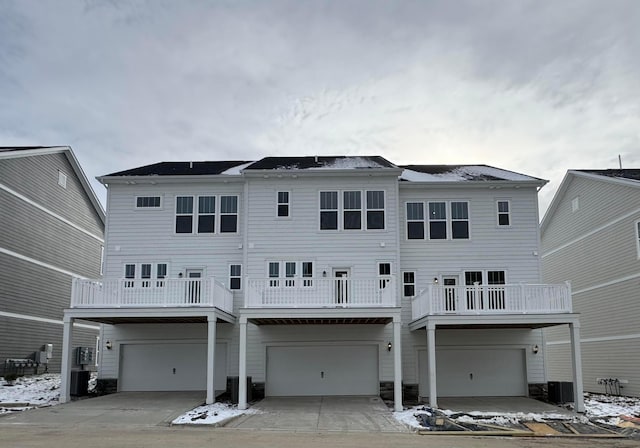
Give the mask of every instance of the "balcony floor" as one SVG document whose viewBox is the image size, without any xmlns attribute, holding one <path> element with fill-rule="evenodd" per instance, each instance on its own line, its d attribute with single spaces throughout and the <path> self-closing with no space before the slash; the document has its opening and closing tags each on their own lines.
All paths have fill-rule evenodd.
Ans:
<svg viewBox="0 0 640 448">
<path fill-rule="evenodd" d="M 579 314 L 575 313 L 551 313 L 547 314 L 514 314 L 472 315 L 436 315 L 424 316 L 409 323 L 409 329 L 412 331 L 422 329 L 428 326 L 432 325 L 439 328 L 462 329 L 468 329 L 483 328 L 487 329 L 496 328 L 525 328 L 534 329 L 566 324 L 577 324 L 579 321 Z"/>
<path fill-rule="evenodd" d="M 142 308 L 73 308 L 65 310 L 65 316 L 76 319 L 80 319 L 93 322 L 113 325 L 117 324 L 140 323 L 206 323 L 210 317 L 215 316 L 217 321 L 235 323 L 236 319 L 234 315 L 213 307 L 177 308 L 169 308 L 146 307 Z"/>
</svg>

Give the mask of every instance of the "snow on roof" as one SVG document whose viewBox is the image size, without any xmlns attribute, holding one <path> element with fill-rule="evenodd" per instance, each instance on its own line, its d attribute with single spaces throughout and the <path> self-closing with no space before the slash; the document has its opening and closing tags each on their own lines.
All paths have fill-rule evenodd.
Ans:
<svg viewBox="0 0 640 448">
<path fill-rule="evenodd" d="M 336 158 L 331 161 L 325 161 L 322 166 L 308 168 L 313 170 L 324 169 L 350 169 L 373 168 L 389 168 L 370 158 L 360 157 L 345 157 L 343 158 Z"/>
<path fill-rule="evenodd" d="M 219 174 L 226 175 L 240 175 L 242 170 L 246 168 L 254 162 L 248 162 L 243 164 L 235 166 L 224 171 Z"/>
<path fill-rule="evenodd" d="M 395 165 L 380 156 L 313 156 L 291 157 L 286 156 L 282 157 L 266 157 L 250 165 L 247 170 L 329 170 L 333 169 L 337 170 L 346 169 L 382 169 L 387 168 L 398 169 Z"/>
<path fill-rule="evenodd" d="M 449 182 L 472 181 L 542 181 L 539 179 L 514 172 L 485 165 L 407 165 L 401 175 L 399 179 L 412 182 Z"/>
</svg>

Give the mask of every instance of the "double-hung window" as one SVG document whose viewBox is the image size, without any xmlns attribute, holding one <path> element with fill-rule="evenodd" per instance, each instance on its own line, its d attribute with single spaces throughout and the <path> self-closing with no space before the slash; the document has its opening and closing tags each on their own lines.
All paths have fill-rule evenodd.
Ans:
<svg viewBox="0 0 640 448">
<path fill-rule="evenodd" d="M 366 191 L 367 199 L 366 197 L 367 215 L 367 229 L 385 229 L 385 202 L 384 191 Z"/>
<path fill-rule="evenodd" d="M 404 271 L 403 274 L 403 297 L 415 297 L 415 272 L 411 271 Z"/>
<path fill-rule="evenodd" d="M 237 232 L 238 216 L 238 196 L 221 196 L 220 199 L 221 204 L 220 213 L 220 231 L 223 233 L 233 233 Z"/>
<path fill-rule="evenodd" d="M 429 221 L 429 239 L 447 239 L 447 223 L 446 202 L 428 202 L 429 215 L 428 219 Z"/>
<path fill-rule="evenodd" d="M 498 226 L 510 226 L 511 222 L 510 213 L 510 202 L 506 200 L 497 201 L 497 220 Z"/>
<path fill-rule="evenodd" d="M 290 193 L 287 191 L 278 191 L 277 194 L 277 217 L 289 217 L 290 213 Z"/>
<path fill-rule="evenodd" d="M 451 231 L 452 239 L 469 239 L 469 225 L 468 202 L 451 202 Z"/>
<path fill-rule="evenodd" d="M 242 266 L 239 264 L 231 264 L 229 272 L 229 290 L 241 290 L 241 271 Z"/>
<path fill-rule="evenodd" d="M 338 191 L 324 191 L 320 193 L 320 230 L 338 230 Z"/>
<path fill-rule="evenodd" d="M 407 212 L 407 239 L 425 239 L 425 234 L 424 209 L 424 204 L 421 202 L 410 202 L 406 204 Z"/>
<path fill-rule="evenodd" d="M 343 228 L 346 230 L 358 230 L 362 229 L 362 210 L 361 191 L 343 191 Z"/>
<path fill-rule="evenodd" d="M 200 196 L 198 199 L 198 233 L 215 233 L 215 204 L 216 206 L 215 196 Z"/>
<path fill-rule="evenodd" d="M 194 196 L 178 196 L 176 199 L 176 218 L 175 229 L 176 233 L 193 233 L 193 208 Z"/>
</svg>

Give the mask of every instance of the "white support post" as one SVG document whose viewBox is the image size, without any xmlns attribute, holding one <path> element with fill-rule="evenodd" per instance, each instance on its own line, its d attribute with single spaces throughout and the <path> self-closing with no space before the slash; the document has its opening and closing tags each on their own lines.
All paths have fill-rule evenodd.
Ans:
<svg viewBox="0 0 640 448">
<path fill-rule="evenodd" d="M 246 370 L 247 328 L 247 321 L 246 317 L 240 317 L 240 329 L 239 352 L 239 374 L 238 397 L 238 409 L 241 410 L 247 409 L 247 374 Z"/>
<path fill-rule="evenodd" d="M 583 413 L 585 412 L 583 389 L 582 367 L 580 339 L 580 325 L 578 321 L 569 324 L 571 340 L 572 363 L 573 371 L 574 404 L 576 412 Z"/>
<path fill-rule="evenodd" d="M 436 362 L 435 326 L 433 323 L 427 323 L 427 346 L 428 364 L 429 386 L 429 404 L 431 408 L 437 408 Z"/>
<path fill-rule="evenodd" d="M 73 325 L 74 319 L 66 315 L 63 318 L 63 335 L 62 348 L 61 371 L 60 403 L 65 403 L 70 401 L 70 386 L 72 362 Z"/>
<path fill-rule="evenodd" d="M 403 411 L 402 396 L 402 364 L 401 329 L 401 324 L 400 317 L 393 317 L 393 338 L 394 360 L 394 405 L 395 411 Z"/>
<path fill-rule="evenodd" d="M 208 316 L 208 332 L 207 355 L 207 389 L 206 404 L 211 404 L 215 402 L 215 357 L 216 335 L 216 316 L 214 314 Z"/>
</svg>

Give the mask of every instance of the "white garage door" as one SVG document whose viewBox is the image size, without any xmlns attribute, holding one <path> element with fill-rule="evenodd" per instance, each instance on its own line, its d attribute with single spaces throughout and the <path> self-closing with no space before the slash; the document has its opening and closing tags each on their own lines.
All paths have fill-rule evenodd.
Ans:
<svg viewBox="0 0 640 448">
<path fill-rule="evenodd" d="M 527 396 L 527 387 L 525 353 L 524 349 L 448 349 L 438 348 L 436 354 L 436 376 L 438 396 Z M 420 351 L 419 355 L 420 371 L 420 396 L 428 396 L 428 376 L 426 351 Z"/>
<path fill-rule="evenodd" d="M 171 391 L 206 390 L 206 343 L 151 343 L 149 344 L 125 344 L 120 347 L 120 372 L 119 387 L 121 391 Z M 226 344 L 219 342 L 216 346 L 215 390 L 222 390 L 226 389 Z"/>
<path fill-rule="evenodd" d="M 359 345 L 351 346 L 334 345 L 330 346 L 303 346 L 267 347 L 266 396 L 307 396 L 330 395 L 379 395 L 378 364 L 378 347 L 374 345 Z"/>
</svg>

